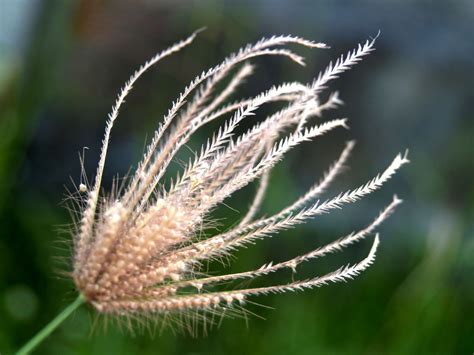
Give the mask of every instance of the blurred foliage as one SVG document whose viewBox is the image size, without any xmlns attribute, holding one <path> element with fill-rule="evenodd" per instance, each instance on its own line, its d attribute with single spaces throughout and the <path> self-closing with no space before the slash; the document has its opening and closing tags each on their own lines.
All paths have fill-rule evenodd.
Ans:
<svg viewBox="0 0 474 355">
<path fill-rule="evenodd" d="M 195 338 L 166 329 L 151 336 L 146 330 L 131 332 L 110 322 L 106 328 L 91 309 L 83 307 L 38 349 L 38 354 L 307 354 L 322 353 L 465 354 L 474 351 L 474 256 L 473 115 L 474 45 L 471 39 L 474 8 L 472 1 L 359 1 L 357 5 L 342 1 L 143 1 L 0 1 L 0 204 L 0 353 L 10 353 L 30 337 L 74 297 L 74 287 L 63 271 L 68 271 L 68 236 L 55 231 L 70 222 L 67 211 L 58 205 L 64 195 L 63 185 L 71 189 L 70 177 L 77 182 L 79 175 L 78 153 L 86 146 L 86 170 L 93 173 L 97 159 L 105 117 L 117 91 L 129 74 L 149 56 L 200 27 L 208 26 L 196 43 L 143 78 L 128 101 L 113 136 L 105 180 L 110 182 L 114 173 L 124 174 L 140 155 L 146 134 L 150 136 L 168 105 L 190 79 L 233 50 L 264 35 L 290 33 L 330 43 L 334 49 L 324 52 L 305 52 L 309 63 L 304 70 L 272 58 L 259 61 L 256 78 L 249 80 L 244 96 L 255 94 L 274 83 L 292 79 L 307 81 L 329 60 L 382 29 L 377 52 L 335 84 L 346 103 L 339 114 L 351 117 L 351 133 L 336 134 L 297 150 L 275 169 L 264 211 L 270 213 L 304 191 L 338 152 L 344 140 L 352 136 L 360 142 L 349 172 L 330 194 L 355 185 L 373 175 L 399 150 L 409 147 L 412 163 L 381 193 L 358 205 L 310 223 L 238 253 L 231 269 L 242 270 L 288 257 L 335 238 L 366 223 L 395 191 L 407 202 L 381 230 L 384 237 L 376 265 L 353 282 L 298 294 L 262 297 L 253 300 L 273 309 L 250 303 L 249 310 L 257 314 L 246 319 L 226 320 L 203 336 Z M 297 277 L 322 273 L 365 254 L 367 243 L 355 249 L 309 265 Z M 244 210 L 252 187 L 228 203 L 237 210 Z M 223 208 L 218 215 L 231 224 L 238 216 L 234 209 Z M 293 275 L 283 274 L 272 279 L 281 281 Z"/>
</svg>

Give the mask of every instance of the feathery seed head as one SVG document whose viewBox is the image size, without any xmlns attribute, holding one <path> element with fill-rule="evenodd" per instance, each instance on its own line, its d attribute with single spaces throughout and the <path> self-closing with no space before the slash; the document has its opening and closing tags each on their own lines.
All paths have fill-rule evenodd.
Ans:
<svg viewBox="0 0 474 355">
<path fill-rule="evenodd" d="M 332 63 L 309 84 L 293 82 L 275 86 L 257 96 L 224 104 L 254 70 L 247 60 L 259 56 L 274 55 L 286 57 L 299 64 L 304 64 L 303 58 L 283 46 L 292 44 L 314 48 L 328 48 L 323 44 L 291 36 L 275 36 L 247 46 L 226 58 L 222 63 L 202 73 L 188 85 L 173 104 L 163 119 L 135 172 L 128 180 L 122 193 L 109 199 L 100 198 L 99 194 L 111 131 L 125 98 L 138 78 L 154 64 L 191 43 L 197 33 L 153 57 L 135 72 L 119 94 L 108 120 L 95 182 L 89 189 L 81 183 L 79 190 L 86 199 L 74 244 L 73 277 L 79 292 L 100 312 L 120 315 L 183 314 L 190 310 L 214 314 L 219 311 L 230 313 L 240 309 L 247 298 L 254 295 L 302 290 L 353 278 L 373 263 L 379 240 L 377 234 L 368 256 L 357 264 L 344 267 L 326 275 L 285 284 L 254 288 L 216 290 L 213 286 L 238 280 L 264 276 L 282 269 L 296 270 L 300 263 L 338 251 L 369 236 L 393 211 L 401 201 L 396 197 L 369 226 L 307 253 L 279 263 L 268 263 L 254 270 L 239 273 L 209 276 L 202 271 L 202 263 L 228 255 L 235 249 L 293 227 L 311 218 L 356 201 L 382 186 L 407 160 L 406 156 L 398 155 L 385 171 L 363 185 L 324 201 L 318 199 L 344 167 L 354 146 L 354 142 L 348 142 L 340 156 L 316 184 L 292 204 L 270 217 L 255 219 L 268 185 L 270 170 L 294 147 L 339 127 L 347 127 L 345 118 L 318 123 L 313 122 L 326 111 L 336 108 L 342 103 L 337 92 L 330 94 L 325 101 L 320 96 L 328 83 L 350 68 L 373 50 L 374 40 L 369 41 Z M 236 191 L 259 179 L 258 189 L 248 211 L 234 228 L 213 236 L 202 237 L 202 225 L 208 222 L 210 212 Z M 229 116 L 227 120 L 202 147 L 170 186 L 164 184 L 163 177 L 171 161 L 198 129 L 222 116 Z M 260 106 L 276 101 L 284 102 L 286 106 L 237 137 L 236 130 L 242 120 L 251 120 Z M 217 86 L 237 69 L 222 91 L 217 91 Z"/>
</svg>

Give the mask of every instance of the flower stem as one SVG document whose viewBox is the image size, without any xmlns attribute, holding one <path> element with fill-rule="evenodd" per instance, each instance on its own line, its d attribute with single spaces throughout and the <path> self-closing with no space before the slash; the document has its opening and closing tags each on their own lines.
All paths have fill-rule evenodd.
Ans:
<svg viewBox="0 0 474 355">
<path fill-rule="evenodd" d="M 28 354 L 37 346 L 48 336 L 67 318 L 79 307 L 85 302 L 85 298 L 80 294 L 75 301 L 68 306 L 49 323 L 22 347 L 18 350 L 17 355 L 21 355 Z"/>
</svg>

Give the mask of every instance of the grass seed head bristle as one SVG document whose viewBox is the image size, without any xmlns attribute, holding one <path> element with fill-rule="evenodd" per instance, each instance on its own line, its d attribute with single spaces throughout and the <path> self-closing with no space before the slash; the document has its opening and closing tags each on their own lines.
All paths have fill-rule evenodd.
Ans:
<svg viewBox="0 0 474 355">
<path fill-rule="evenodd" d="M 272 216 L 255 219 L 269 183 L 270 170 L 295 146 L 338 128 L 347 128 L 347 119 L 338 119 L 317 123 L 325 111 L 337 108 L 342 102 L 337 92 L 329 94 L 325 101 L 321 96 L 329 81 L 334 80 L 374 50 L 374 40 L 366 42 L 328 66 L 309 84 L 293 82 L 274 86 L 259 95 L 225 104 L 255 69 L 247 60 L 260 56 L 281 56 L 303 65 L 305 59 L 283 45 L 296 45 L 313 48 L 329 48 L 323 44 L 291 36 L 275 36 L 244 47 L 216 66 L 202 73 L 189 84 L 172 105 L 156 132 L 135 172 L 111 198 L 100 195 L 101 183 L 112 128 L 126 97 L 138 79 L 156 63 L 190 44 L 196 38 L 195 34 L 153 57 L 135 72 L 120 92 L 109 116 L 96 177 L 92 185 L 81 183 L 76 190 L 85 200 L 74 243 L 73 277 L 80 294 L 101 313 L 142 319 L 159 316 L 187 326 L 200 322 L 210 324 L 209 316 L 247 314 L 244 307 L 249 297 L 263 294 L 296 291 L 352 279 L 373 263 L 379 242 L 377 234 L 368 256 L 358 263 L 342 267 L 331 273 L 309 279 L 262 287 L 225 290 L 218 286 L 237 280 L 264 276 L 285 268 L 295 271 L 301 263 L 338 251 L 371 235 L 401 201 L 396 197 L 369 226 L 307 253 L 279 263 L 267 263 L 257 269 L 239 273 L 210 276 L 203 272 L 205 262 L 230 257 L 234 250 L 292 227 L 318 215 L 357 201 L 379 188 L 407 161 L 406 155 L 398 155 L 383 172 L 359 187 L 323 201 L 319 199 L 331 183 L 344 169 L 355 142 L 348 142 L 340 156 L 308 191 L 293 203 Z M 233 193 L 259 179 L 260 184 L 248 211 L 234 227 L 214 236 L 202 237 L 203 225 L 212 225 L 210 213 Z M 198 129 L 223 116 L 229 116 L 220 128 L 208 139 L 170 185 L 162 179 L 170 163 Z M 262 105 L 278 101 L 285 103 L 284 107 L 239 135 L 235 133 L 242 120 L 251 121 Z"/>
</svg>

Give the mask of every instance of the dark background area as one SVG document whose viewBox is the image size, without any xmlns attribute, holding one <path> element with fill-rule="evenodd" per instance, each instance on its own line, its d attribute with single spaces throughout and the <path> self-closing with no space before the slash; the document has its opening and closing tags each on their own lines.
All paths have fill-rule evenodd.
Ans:
<svg viewBox="0 0 474 355">
<path fill-rule="evenodd" d="M 322 217 L 239 252 L 231 270 L 245 270 L 272 261 L 285 260 L 366 225 L 395 193 L 406 202 L 380 230 L 382 241 L 375 265 L 355 280 L 302 293 L 252 298 L 268 308 L 250 304 L 249 309 L 260 317 L 228 320 L 197 338 L 167 329 L 154 335 L 138 330 L 132 333 L 110 323 L 106 331 L 89 307 L 81 308 L 38 348 L 38 354 L 313 354 L 318 353 L 469 354 L 474 351 L 474 184 L 474 125 L 472 105 L 474 98 L 474 3 L 470 0 L 442 1 L 292 1 L 270 0 L 246 1 L 97 1 L 0 1 L 0 352 L 6 355 L 19 347 L 75 297 L 73 283 L 60 271 L 68 271 L 68 235 L 60 232 L 71 220 L 61 204 L 67 188 L 80 178 L 79 154 L 86 146 L 86 169 L 90 178 L 95 170 L 106 117 L 119 89 L 131 73 L 150 56 L 204 26 L 208 27 L 190 47 L 163 62 L 141 79 L 128 99 L 114 130 L 104 181 L 110 182 L 115 173 L 123 174 L 139 160 L 146 137 L 150 137 L 173 100 L 191 79 L 245 44 L 273 34 L 292 34 L 330 44 L 331 50 L 294 49 L 308 58 L 304 69 L 279 58 L 256 59 L 257 72 L 242 91 L 242 96 L 254 94 L 287 80 L 310 81 L 329 61 L 381 31 L 376 51 L 329 88 L 340 91 L 346 105 L 326 118 L 349 116 L 351 131 L 334 133 L 295 149 L 275 168 L 262 212 L 268 214 L 284 207 L 313 183 L 340 151 L 348 138 L 358 142 L 347 173 L 328 192 L 327 197 L 365 182 L 387 166 L 395 154 L 408 148 L 411 163 L 380 191 L 354 205 Z M 370 241 L 305 266 L 299 277 L 321 274 L 347 263 L 362 259 L 370 245 Z M 250 190 L 232 200 L 233 210 L 223 207 L 221 214 L 229 224 L 235 221 L 247 205 Z M 274 282 L 285 282 L 292 274 L 275 277 Z M 203 133 L 193 144 L 207 138 Z"/>
</svg>

